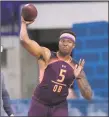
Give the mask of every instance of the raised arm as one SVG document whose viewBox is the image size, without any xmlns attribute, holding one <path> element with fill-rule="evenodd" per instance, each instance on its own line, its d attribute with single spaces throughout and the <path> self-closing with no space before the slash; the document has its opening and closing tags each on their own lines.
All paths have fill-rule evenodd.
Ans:
<svg viewBox="0 0 109 117">
<path fill-rule="evenodd" d="M 28 22 L 24 21 L 23 17 L 21 17 L 21 24 L 20 35 L 20 39 L 21 43 L 25 49 L 33 55 L 37 57 L 37 58 L 41 56 L 42 56 L 46 59 L 47 58 L 44 50 L 46 50 L 49 54 L 50 52 L 50 50 L 46 48 L 47 49 L 42 48 L 38 43 L 33 40 L 30 39 L 27 32 L 27 24 L 31 24 L 33 22 Z"/>
</svg>

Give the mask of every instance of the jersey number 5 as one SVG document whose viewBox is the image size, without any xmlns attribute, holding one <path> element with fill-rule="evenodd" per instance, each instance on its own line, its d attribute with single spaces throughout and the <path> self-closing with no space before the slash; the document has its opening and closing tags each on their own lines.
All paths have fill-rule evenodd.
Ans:
<svg viewBox="0 0 109 117">
<path fill-rule="evenodd" d="M 64 81 L 65 77 L 65 74 L 63 74 L 67 72 L 65 71 L 67 70 L 61 69 L 59 75 L 61 78 L 62 79 L 57 79 L 57 82 L 61 82 L 60 83 Z"/>
<path fill-rule="evenodd" d="M 57 79 L 57 83 L 58 82 L 62 83 L 63 82 L 65 78 L 65 74 L 63 74 L 67 72 L 65 71 L 67 70 L 61 69 L 59 75 L 61 78 L 62 79 Z M 62 89 L 62 86 L 58 85 L 54 85 L 53 90 L 53 92 L 59 92 L 60 93 Z"/>
</svg>

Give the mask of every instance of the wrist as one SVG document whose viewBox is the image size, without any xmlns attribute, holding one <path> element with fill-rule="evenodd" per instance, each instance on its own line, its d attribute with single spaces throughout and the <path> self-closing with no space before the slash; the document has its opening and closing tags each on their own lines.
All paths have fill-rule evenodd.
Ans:
<svg viewBox="0 0 109 117">
<path fill-rule="evenodd" d="M 77 80 L 82 79 L 79 77 L 74 78 Z"/>
<path fill-rule="evenodd" d="M 81 79 L 81 76 L 79 75 L 77 76 L 75 76 L 76 81 L 77 80 Z"/>
<path fill-rule="evenodd" d="M 21 21 L 21 23 L 26 25 L 26 22 L 25 21 Z"/>
</svg>

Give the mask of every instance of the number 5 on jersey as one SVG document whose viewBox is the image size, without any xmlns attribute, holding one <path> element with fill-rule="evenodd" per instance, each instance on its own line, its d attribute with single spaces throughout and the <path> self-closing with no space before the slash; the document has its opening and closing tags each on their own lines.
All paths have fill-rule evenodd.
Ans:
<svg viewBox="0 0 109 117">
<path fill-rule="evenodd" d="M 59 75 L 61 78 L 62 79 L 57 79 L 57 83 L 58 82 L 62 83 L 63 82 L 65 78 L 65 74 L 63 74 L 67 72 L 65 71 L 67 70 L 61 69 Z M 60 93 L 63 87 L 60 85 L 56 85 L 58 84 L 54 85 L 53 90 L 53 92 L 59 92 Z"/>
<path fill-rule="evenodd" d="M 57 79 L 57 83 L 58 82 L 62 83 L 64 81 L 65 77 L 66 70 L 62 69 L 61 68 L 59 75 L 61 78 L 62 79 Z"/>
</svg>

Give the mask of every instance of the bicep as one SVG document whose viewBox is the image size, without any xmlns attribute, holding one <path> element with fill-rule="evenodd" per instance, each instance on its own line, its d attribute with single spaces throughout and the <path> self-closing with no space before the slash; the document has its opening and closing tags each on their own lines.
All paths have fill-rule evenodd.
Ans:
<svg viewBox="0 0 109 117">
<path fill-rule="evenodd" d="M 25 42 L 22 41 L 22 43 L 24 47 L 25 49 L 26 47 L 26 50 L 32 54 L 34 56 L 38 58 L 40 58 L 42 56 L 46 62 L 47 61 L 48 61 L 50 57 L 51 54 L 49 49 L 45 47 L 41 47 L 38 43 L 33 40 L 29 40 L 29 39 Z"/>
<path fill-rule="evenodd" d="M 42 55 L 45 62 L 48 63 L 48 61 L 49 61 L 51 56 L 51 52 L 48 48 L 44 47 L 42 47 L 43 51 Z"/>
<path fill-rule="evenodd" d="M 21 43 L 25 49 L 29 52 L 34 56 L 39 57 L 42 53 L 42 49 L 40 45 L 36 42 L 33 40 L 27 39 L 29 40 L 24 41 L 23 39 L 21 42 Z"/>
</svg>

